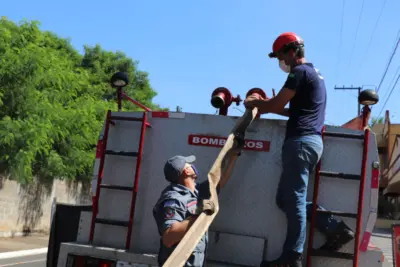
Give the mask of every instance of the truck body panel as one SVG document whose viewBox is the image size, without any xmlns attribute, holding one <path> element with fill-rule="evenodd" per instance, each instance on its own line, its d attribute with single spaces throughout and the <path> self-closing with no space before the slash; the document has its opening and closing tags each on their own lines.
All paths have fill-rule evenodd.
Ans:
<svg viewBox="0 0 400 267">
<path fill-rule="evenodd" d="M 62 243 L 57 267 L 64 267 L 67 253 L 88 253 L 94 256 L 102 254 L 123 261 L 151 266 L 158 265 L 155 256 L 142 256 L 158 254 L 159 238 L 156 224 L 153 217 L 152 209 L 162 191 L 168 183 L 163 176 L 163 167 L 166 160 L 175 155 L 195 155 L 197 159 L 195 164 L 200 173 L 199 182 L 206 181 L 208 171 L 216 158 L 225 139 L 235 123 L 236 117 L 189 113 L 159 112 L 148 112 L 148 120 L 152 127 L 147 130 L 144 140 L 144 148 L 133 225 L 133 232 L 129 251 L 124 250 L 127 227 L 96 224 L 93 245 L 88 245 L 92 211 L 82 211 L 77 236 L 77 243 Z M 280 256 L 286 233 L 286 217 L 275 203 L 276 193 L 281 171 L 281 149 L 284 141 L 286 120 L 256 119 L 250 126 L 246 134 L 246 146 L 236 164 L 231 177 L 219 196 L 220 211 L 210 228 L 210 238 L 207 258 L 209 262 L 225 262 L 225 266 L 258 266 L 263 258 L 271 260 Z M 371 267 L 382 266 L 382 251 L 368 247 L 371 233 L 375 224 L 377 208 L 379 178 L 373 175 L 373 165 L 379 162 L 375 136 L 372 132 L 368 146 L 367 173 L 364 191 L 364 205 L 362 213 L 362 226 L 360 246 L 360 266 Z M 361 171 L 363 140 L 325 137 L 324 142 L 324 150 L 321 170 L 359 175 Z M 353 213 L 357 213 L 359 181 L 325 177 L 321 177 L 319 199 L 318 204 L 329 210 Z M 101 189 L 99 204 L 99 218 L 128 221 L 132 192 L 107 189 Z M 114 155 L 106 155 L 102 183 L 126 186 L 133 186 L 136 163 L 136 158 Z M 110 126 L 107 149 L 118 151 L 138 151 L 141 122 L 115 121 L 115 125 Z M 351 260 L 313 257 L 313 267 L 353 266 Z M 354 130 L 331 126 L 326 126 L 326 131 L 344 133 L 363 134 L 363 131 Z M 113 116 L 142 118 L 144 112 L 112 112 Z M 99 163 L 97 159 L 94 169 L 91 193 L 95 194 Z M 326 238 L 316 230 L 314 247 L 318 249 L 324 242 Z M 310 177 L 308 188 L 308 200 L 312 199 L 314 172 Z M 356 219 L 342 218 L 355 232 Z M 350 242 L 341 252 L 353 252 L 354 242 Z"/>
</svg>

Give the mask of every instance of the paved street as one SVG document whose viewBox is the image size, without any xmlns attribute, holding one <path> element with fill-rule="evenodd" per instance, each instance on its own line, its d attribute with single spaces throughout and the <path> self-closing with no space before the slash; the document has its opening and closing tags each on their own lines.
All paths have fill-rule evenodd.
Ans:
<svg viewBox="0 0 400 267">
<path fill-rule="evenodd" d="M 0 238 L 0 253 L 4 252 L 8 252 L 33 249 L 44 248 L 48 246 L 48 236 L 40 234 L 33 234 L 30 236 L 22 237 L 4 238 Z M 41 253 L 43 254 L 4 259 L 0 259 L 0 267 L 46 267 L 46 253 Z"/>
<path fill-rule="evenodd" d="M 0 253 L 3 252 L 15 251 L 20 250 L 26 250 L 47 247 L 48 245 L 48 236 L 39 234 L 33 234 L 30 236 L 22 237 L 4 238 L 0 238 Z"/>
<path fill-rule="evenodd" d="M 385 258 L 384 267 L 392 267 L 393 265 L 392 247 L 391 234 L 390 230 L 380 229 L 374 229 L 374 231 L 371 239 L 372 243 L 378 247 L 383 251 Z"/>
<path fill-rule="evenodd" d="M 46 254 L 42 254 L 38 255 L 29 256 L 6 259 L 0 259 L 0 267 L 29 267 L 46 267 Z"/>
</svg>

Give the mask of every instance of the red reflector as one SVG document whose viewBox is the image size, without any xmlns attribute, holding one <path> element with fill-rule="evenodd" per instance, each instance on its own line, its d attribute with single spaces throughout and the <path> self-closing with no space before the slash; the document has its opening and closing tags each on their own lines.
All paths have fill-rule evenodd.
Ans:
<svg viewBox="0 0 400 267">
<path fill-rule="evenodd" d="M 155 111 L 157 112 L 152 112 L 152 117 L 155 118 L 169 118 L 169 112 L 159 111 Z"/>
<path fill-rule="evenodd" d="M 66 267 L 116 267 L 116 262 L 113 260 L 103 259 L 99 259 L 94 257 L 88 256 L 68 255 Z"/>
<path fill-rule="evenodd" d="M 82 256 L 75 256 L 74 265 L 72 266 L 77 267 L 85 267 L 85 258 Z"/>
<path fill-rule="evenodd" d="M 103 144 L 102 140 L 99 140 L 96 147 L 96 158 L 101 158 L 103 148 Z"/>
</svg>

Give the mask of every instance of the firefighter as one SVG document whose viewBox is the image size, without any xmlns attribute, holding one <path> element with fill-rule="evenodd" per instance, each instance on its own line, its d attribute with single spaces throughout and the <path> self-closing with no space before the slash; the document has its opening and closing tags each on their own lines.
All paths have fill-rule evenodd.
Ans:
<svg viewBox="0 0 400 267">
<path fill-rule="evenodd" d="M 287 215 L 287 234 L 282 253 L 278 259 L 270 262 L 263 261 L 260 266 L 302 266 L 302 259 L 303 249 L 306 238 L 306 220 L 310 219 L 312 204 L 306 201 L 309 174 L 314 170 L 323 153 L 323 144 L 321 134 L 324 123 L 327 98 L 324 78 L 313 64 L 305 60 L 304 41 L 296 34 L 289 31 L 278 36 L 274 42 L 269 57 L 278 59 L 278 63 L 281 70 L 288 74 L 286 81 L 277 96 L 268 100 L 250 96 L 243 102 L 247 108 L 257 107 L 261 114 L 274 113 L 288 117 L 285 139 L 282 149 L 282 172 L 277 191 L 276 200 L 277 206 Z M 321 249 L 337 250 L 354 238 L 354 233 L 340 220 L 326 214 L 319 214 L 316 220 L 316 228 L 327 236 L 327 241 Z M 289 108 L 284 107 L 289 103 Z"/>
<path fill-rule="evenodd" d="M 167 160 L 164 167 L 164 173 L 166 180 L 171 183 L 162 191 L 161 195 L 153 209 L 153 215 L 157 224 L 160 237 L 160 247 L 158 255 L 158 263 L 161 267 L 171 254 L 177 245 L 202 211 L 212 209 L 212 203 L 206 201 L 210 198 L 209 185 L 208 179 L 201 183 L 196 183 L 199 175 L 194 164 L 196 159 L 194 155 L 186 157 L 178 155 Z M 204 266 L 205 262 L 208 239 L 207 231 L 196 247 L 184 266 L 194 266 L 199 267 Z M 228 154 L 226 167 L 222 171 L 220 182 L 217 187 L 217 193 L 224 186 L 229 178 L 235 162 L 239 153 L 240 148 L 233 148 Z"/>
</svg>

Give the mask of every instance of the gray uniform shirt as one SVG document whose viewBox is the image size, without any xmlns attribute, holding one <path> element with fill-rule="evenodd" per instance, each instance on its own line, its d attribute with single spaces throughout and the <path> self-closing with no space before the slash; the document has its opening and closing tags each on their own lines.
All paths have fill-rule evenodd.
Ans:
<svg viewBox="0 0 400 267">
<path fill-rule="evenodd" d="M 161 267 L 176 247 L 177 244 L 169 248 L 165 246 L 162 241 L 162 235 L 164 231 L 170 227 L 173 223 L 182 221 L 193 215 L 196 215 L 197 204 L 202 199 L 210 199 L 209 184 L 208 180 L 197 185 L 195 191 L 193 192 L 183 185 L 172 183 L 163 190 L 159 199 L 153 209 L 153 215 L 157 224 L 160 237 L 160 247 L 158 257 L 158 263 Z M 185 266 L 191 266 L 200 267 L 204 265 L 208 240 L 208 234 L 207 231 L 196 247 L 186 263 Z"/>
</svg>

